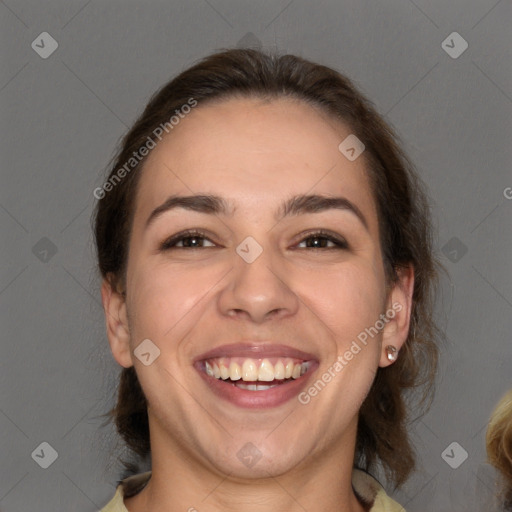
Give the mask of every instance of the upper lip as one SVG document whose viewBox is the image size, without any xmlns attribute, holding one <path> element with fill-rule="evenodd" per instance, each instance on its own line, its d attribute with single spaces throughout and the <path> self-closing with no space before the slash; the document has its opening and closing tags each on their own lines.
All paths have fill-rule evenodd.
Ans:
<svg viewBox="0 0 512 512">
<path fill-rule="evenodd" d="M 194 362 L 209 359 L 221 357 L 240 357 L 255 358 L 259 359 L 271 357 L 286 357 L 298 359 L 305 361 L 316 360 L 314 355 L 283 344 L 278 344 L 271 342 L 244 342 L 240 343 L 236 343 L 219 346 L 204 353 L 195 358 Z"/>
</svg>

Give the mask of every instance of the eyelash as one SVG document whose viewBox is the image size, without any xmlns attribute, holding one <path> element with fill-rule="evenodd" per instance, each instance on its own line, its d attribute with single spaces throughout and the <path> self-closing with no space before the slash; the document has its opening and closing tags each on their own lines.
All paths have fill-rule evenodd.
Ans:
<svg viewBox="0 0 512 512">
<path fill-rule="evenodd" d="M 176 243 L 177 243 L 189 238 L 199 238 L 211 241 L 204 232 L 192 230 L 188 230 L 172 236 L 164 241 L 159 247 L 160 251 L 167 251 L 173 249 L 194 249 L 211 248 L 209 247 L 176 247 Z M 334 247 L 307 247 L 302 249 L 346 250 L 349 249 L 348 243 L 342 238 L 334 235 L 327 231 L 319 230 L 308 234 L 305 237 L 301 239 L 299 243 L 301 243 L 311 238 L 318 238 L 325 239 L 337 245 Z"/>
</svg>

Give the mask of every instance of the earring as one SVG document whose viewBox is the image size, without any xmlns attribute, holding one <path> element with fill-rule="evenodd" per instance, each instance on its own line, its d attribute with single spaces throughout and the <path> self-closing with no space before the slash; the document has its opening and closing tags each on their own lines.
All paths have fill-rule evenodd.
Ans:
<svg viewBox="0 0 512 512">
<path fill-rule="evenodd" d="M 396 360 L 398 356 L 398 352 L 397 348 L 391 345 L 389 345 L 385 347 L 387 359 L 391 362 L 397 361 Z"/>
</svg>

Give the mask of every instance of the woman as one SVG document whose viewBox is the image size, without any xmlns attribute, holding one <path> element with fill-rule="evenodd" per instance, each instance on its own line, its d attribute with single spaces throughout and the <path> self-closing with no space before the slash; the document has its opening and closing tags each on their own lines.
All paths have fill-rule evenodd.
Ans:
<svg viewBox="0 0 512 512">
<path fill-rule="evenodd" d="M 501 474 L 503 478 L 503 485 L 498 497 L 500 501 L 501 510 L 507 511 L 512 511 L 512 390 L 505 394 L 499 402 L 492 414 L 489 423 L 486 434 L 486 448 L 489 461 Z"/>
<path fill-rule="evenodd" d="M 400 486 L 414 469 L 414 454 L 407 435 L 408 412 L 403 393 L 419 388 L 419 404 L 431 395 L 437 357 L 436 328 L 431 319 L 433 288 L 438 265 L 432 254 L 428 204 L 419 181 L 387 125 L 347 78 L 328 68 L 291 55 L 280 56 L 238 49 L 215 53 L 179 75 L 157 92 L 125 138 L 105 184 L 96 190 L 95 231 L 108 338 L 114 358 L 122 366 L 118 402 L 112 413 L 120 436 L 140 459 L 151 459 L 151 471 L 125 478 L 104 511 L 344 510 L 348 512 L 404 511 L 369 473 L 380 469 L 390 485 Z"/>
</svg>

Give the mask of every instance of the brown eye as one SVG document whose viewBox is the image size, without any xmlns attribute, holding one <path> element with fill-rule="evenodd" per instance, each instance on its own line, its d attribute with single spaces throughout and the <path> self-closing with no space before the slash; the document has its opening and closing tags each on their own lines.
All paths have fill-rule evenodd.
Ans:
<svg viewBox="0 0 512 512">
<path fill-rule="evenodd" d="M 318 232 L 310 234 L 301 241 L 298 245 L 305 243 L 307 245 L 302 248 L 311 249 L 348 249 L 348 245 L 345 240 L 332 234 L 324 232 Z"/>
<path fill-rule="evenodd" d="M 215 246 L 215 244 L 208 239 L 202 232 L 187 231 L 174 235 L 163 242 L 160 246 L 160 250 L 169 250 L 174 248 L 179 249 L 194 249 L 198 248 Z"/>
</svg>

